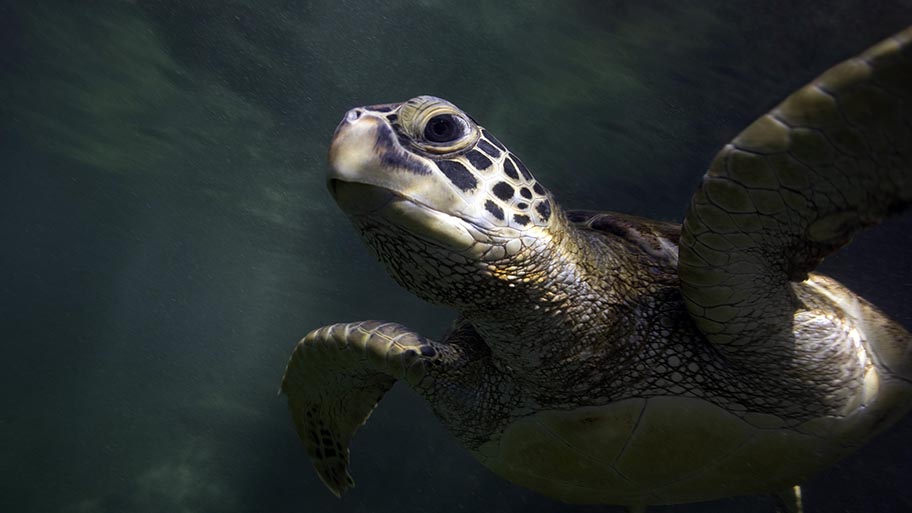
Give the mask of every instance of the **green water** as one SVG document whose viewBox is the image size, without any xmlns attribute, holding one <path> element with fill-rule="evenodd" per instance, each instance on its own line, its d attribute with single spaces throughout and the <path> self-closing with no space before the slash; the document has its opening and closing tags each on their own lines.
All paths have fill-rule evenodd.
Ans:
<svg viewBox="0 0 912 513">
<path fill-rule="evenodd" d="M 868 2 L 524 1 L 520 2 L 197 0 L 23 1 L 0 4 L 0 330 L 0 512 L 396 512 L 621 512 L 610 507 L 569 507 L 497 479 L 459 448 L 416 395 L 401 386 L 389 393 L 352 445 L 355 490 L 339 501 L 320 484 L 292 428 L 284 401 L 275 395 L 288 354 L 299 336 L 324 323 L 372 318 L 399 321 L 431 336 L 439 335 L 453 315 L 401 291 L 370 256 L 324 189 L 325 154 L 334 126 L 349 107 L 431 94 L 453 100 L 517 152 L 566 207 L 616 210 L 676 221 L 714 151 L 784 96 L 828 67 L 912 22 L 912 1 Z M 813 479 L 806 487 L 808 512 L 912 512 L 912 421 L 906 419 L 858 454 Z M 824 269 L 912 328 L 911 222 L 907 216 L 860 237 L 854 245 L 826 262 Z M 771 512 L 766 498 L 740 499 L 650 510 L 664 512 Z"/>
</svg>

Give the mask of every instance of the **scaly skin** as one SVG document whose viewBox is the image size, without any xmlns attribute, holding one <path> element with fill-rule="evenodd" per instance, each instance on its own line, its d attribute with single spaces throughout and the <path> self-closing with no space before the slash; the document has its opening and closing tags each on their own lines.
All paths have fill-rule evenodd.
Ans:
<svg viewBox="0 0 912 513">
<path fill-rule="evenodd" d="M 823 354 L 813 337 L 789 354 L 772 353 L 765 359 L 777 372 L 731 363 L 697 331 L 685 309 L 679 288 L 676 260 L 660 260 L 625 239 L 574 225 L 555 210 L 559 222 L 552 226 L 555 235 L 542 236 L 508 260 L 476 263 L 411 239 L 395 226 L 383 226 L 355 220 L 366 240 L 399 283 L 425 299 L 458 308 L 490 350 L 492 365 L 518 387 L 525 399 L 503 424 L 537 409 L 567 409 L 582 405 L 602 405 L 628 398 L 670 395 L 702 398 L 737 414 L 762 413 L 781 417 L 787 427 L 821 416 L 841 414 L 860 392 L 870 360 L 860 361 L 848 332 L 854 321 L 841 314 L 840 308 L 808 286 L 797 285 L 795 289 L 804 304 L 832 313 L 832 322 L 809 316 L 803 329 L 820 331 L 819 337 L 831 336 Z M 475 448 L 473 441 L 496 438 L 497 432 L 468 432 L 459 435 L 469 447 Z"/>
</svg>

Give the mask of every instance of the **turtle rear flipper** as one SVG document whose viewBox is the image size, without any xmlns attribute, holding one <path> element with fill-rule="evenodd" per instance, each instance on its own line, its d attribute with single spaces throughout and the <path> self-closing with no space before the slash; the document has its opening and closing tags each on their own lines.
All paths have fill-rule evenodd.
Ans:
<svg viewBox="0 0 912 513">
<path fill-rule="evenodd" d="M 436 352 L 430 341 L 398 324 L 364 321 L 327 326 L 313 331 L 297 344 L 288 364 L 282 382 L 281 391 L 287 395 L 296 429 L 307 450 L 322 481 L 337 496 L 355 485 L 348 471 L 350 441 L 359 427 L 364 424 L 379 401 L 398 379 L 404 379 L 415 386 L 425 374 L 427 363 L 435 358 Z"/>
<path fill-rule="evenodd" d="M 749 126 L 716 156 L 692 200 L 684 221 L 679 258 L 681 285 L 689 312 L 708 339 L 731 355 L 766 357 L 756 345 L 781 338 L 781 331 L 788 328 L 799 305 L 790 283 L 803 281 L 825 256 L 850 242 L 856 232 L 906 208 L 912 200 L 912 27 L 831 69 Z"/>
</svg>

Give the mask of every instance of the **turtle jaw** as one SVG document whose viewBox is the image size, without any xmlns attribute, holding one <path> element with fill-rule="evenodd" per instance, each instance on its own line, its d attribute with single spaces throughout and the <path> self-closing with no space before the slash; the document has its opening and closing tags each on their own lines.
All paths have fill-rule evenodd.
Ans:
<svg viewBox="0 0 912 513">
<path fill-rule="evenodd" d="M 423 240 L 453 251 L 464 252 L 477 243 L 464 220 L 438 211 L 416 202 L 385 188 L 368 184 L 331 179 L 329 183 L 329 188 L 339 206 L 358 224 L 361 219 L 370 219 L 373 223 L 380 222 L 390 223 Z"/>
</svg>

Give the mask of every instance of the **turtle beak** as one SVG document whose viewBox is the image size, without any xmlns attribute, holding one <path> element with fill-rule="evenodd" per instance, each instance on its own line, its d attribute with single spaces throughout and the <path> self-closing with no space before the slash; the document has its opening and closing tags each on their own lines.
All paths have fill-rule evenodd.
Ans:
<svg viewBox="0 0 912 513">
<path fill-rule="evenodd" d="M 328 157 L 330 168 L 327 178 L 327 185 L 335 200 L 346 213 L 357 216 L 370 214 L 381 208 L 391 200 L 394 194 L 384 182 L 381 166 L 384 152 L 389 150 L 390 144 L 381 140 L 389 130 L 386 120 L 369 112 L 364 108 L 356 108 L 347 112 L 336 129 L 330 148 Z"/>
<path fill-rule="evenodd" d="M 376 150 L 376 144 L 370 144 L 376 140 L 379 127 L 386 122 L 375 115 L 366 115 L 364 109 L 356 108 L 348 111 L 336 129 L 330 146 L 328 158 L 330 165 L 328 180 L 356 181 L 362 181 L 365 170 L 376 166 L 379 162 L 379 156 Z"/>
<path fill-rule="evenodd" d="M 414 155 L 400 144 L 398 136 L 383 112 L 377 112 L 364 107 L 348 110 L 337 128 L 329 149 L 329 171 L 327 177 L 329 189 L 338 201 L 341 197 L 339 193 L 344 184 L 361 184 L 385 189 L 399 195 L 442 210 L 451 210 L 440 206 L 461 205 L 464 201 L 452 187 L 441 184 L 442 173 L 427 159 Z M 352 200 L 341 206 L 348 212 L 346 206 L 352 206 Z"/>
<path fill-rule="evenodd" d="M 422 199 L 432 199 L 431 203 L 454 204 L 462 200 L 448 187 L 439 187 L 439 181 L 432 179 L 434 171 L 423 161 L 413 156 L 401 146 L 395 133 L 384 115 L 375 113 L 366 108 L 356 108 L 347 112 L 337 128 L 328 153 L 330 168 L 327 178 L 329 189 L 340 208 L 352 217 L 374 216 L 402 227 L 419 237 L 450 247 L 461 250 L 474 244 L 474 240 L 456 217 L 437 211 L 423 203 Z"/>
</svg>

